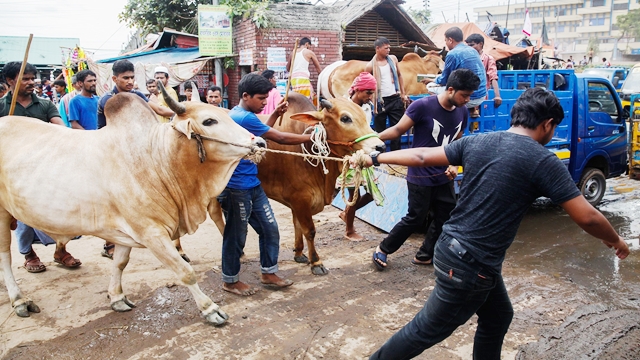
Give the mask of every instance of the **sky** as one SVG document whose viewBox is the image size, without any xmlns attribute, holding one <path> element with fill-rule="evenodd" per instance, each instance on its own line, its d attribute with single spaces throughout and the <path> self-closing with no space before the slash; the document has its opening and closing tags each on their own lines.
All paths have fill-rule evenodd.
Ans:
<svg viewBox="0 0 640 360">
<path fill-rule="evenodd" d="M 50 37 L 79 38 L 81 47 L 90 52 L 96 52 L 92 57 L 94 60 L 116 56 L 127 41 L 131 32 L 124 24 L 118 22 L 118 15 L 123 9 L 128 0 L 87 0 L 83 1 L 71 0 L 60 1 L 50 0 L 0 0 L 0 36 L 28 36 L 31 32 L 36 37 Z"/>
<path fill-rule="evenodd" d="M 28 36 L 31 32 L 36 37 L 68 37 L 80 39 L 80 44 L 86 51 L 93 52 L 92 58 L 96 60 L 116 56 L 128 40 L 132 30 L 127 28 L 125 24 L 118 21 L 118 14 L 123 10 L 128 0 L 87 0 L 83 1 L 73 0 L 58 1 L 52 0 L 0 0 L 0 36 Z M 479 5 L 478 0 L 459 0 L 455 1 L 435 0 L 429 0 L 433 23 L 440 23 L 445 22 L 444 13 L 448 22 L 453 22 L 459 19 L 466 20 L 465 12 L 468 12 L 469 18 L 474 22 L 473 6 Z M 405 6 L 419 9 L 423 8 L 423 0 L 405 0 Z M 502 4 L 506 4 L 507 0 L 483 0 L 481 5 L 486 6 Z"/>
</svg>

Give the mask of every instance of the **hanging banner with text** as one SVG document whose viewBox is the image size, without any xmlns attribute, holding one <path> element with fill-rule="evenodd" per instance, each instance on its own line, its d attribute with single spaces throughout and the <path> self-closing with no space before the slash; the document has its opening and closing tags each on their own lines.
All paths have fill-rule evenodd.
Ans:
<svg viewBox="0 0 640 360">
<path fill-rule="evenodd" d="M 228 6 L 198 5 L 198 23 L 199 51 L 202 56 L 216 56 L 231 55 L 233 51 L 232 44 L 232 30 L 231 21 L 227 13 Z"/>
</svg>

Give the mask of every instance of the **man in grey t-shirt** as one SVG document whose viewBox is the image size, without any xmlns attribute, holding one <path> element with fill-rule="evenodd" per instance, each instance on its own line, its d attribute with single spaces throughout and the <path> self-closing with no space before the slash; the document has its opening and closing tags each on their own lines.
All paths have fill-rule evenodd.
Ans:
<svg viewBox="0 0 640 360">
<path fill-rule="evenodd" d="M 368 157 L 352 159 L 352 165 L 370 166 L 385 163 L 410 166 L 463 165 L 465 176 L 460 192 L 460 198 L 437 243 L 433 260 L 436 277 L 436 285 L 425 305 L 415 317 L 372 355 L 370 359 L 411 359 L 446 338 L 474 314 L 478 314 L 478 325 L 474 341 L 474 358 L 499 359 L 503 341 L 513 316 L 513 310 L 501 274 L 502 263 L 507 249 L 511 244 L 522 219 L 528 208 L 537 197 L 545 196 L 559 204 L 581 228 L 615 250 L 618 257 L 623 260 L 629 253 L 628 246 L 602 214 L 590 205 L 577 189 L 570 175 L 560 160 L 543 146 L 549 142 L 564 116 L 562 107 L 554 94 L 537 87 L 523 93 L 511 110 L 511 127 L 508 131 L 465 137 L 444 147 L 432 148 L 417 148 L 381 154 L 373 159 Z"/>
</svg>

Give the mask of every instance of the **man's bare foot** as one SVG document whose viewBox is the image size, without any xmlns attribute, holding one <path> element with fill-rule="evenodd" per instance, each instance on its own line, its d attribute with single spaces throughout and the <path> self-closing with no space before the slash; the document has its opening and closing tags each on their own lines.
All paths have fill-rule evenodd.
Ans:
<svg viewBox="0 0 640 360">
<path fill-rule="evenodd" d="M 339 213 L 339 217 L 342 221 L 346 223 L 346 215 L 345 211 L 343 211 Z"/>
<path fill-rule="evenodd" d="M 261 274 L 261 280 L 262 284 L 267 285 L 272 285 L 281 288 L 287 287 L 293 284 L 294 282 L 288 279 L 285 279 L 281 278 L 275 274 Z"/>
<path fill-rule="evenodd" d="M 231 283 L 223 283 L 223 290 L 230 292 L 237 295 L 244 296 L 249 296 L 255 294 L 258 290 L 253 288 L 249 285 L 238 281 L 239 282 Z"/>
<path fill-rule="evenodd" d="M 348 231 L 344 236 L 344 238 L 351 241 L 357 242 L 366 240 L 367 239 L 363 236 L 354 231 L 354 232 L 349 233 Z"/>
</svg>

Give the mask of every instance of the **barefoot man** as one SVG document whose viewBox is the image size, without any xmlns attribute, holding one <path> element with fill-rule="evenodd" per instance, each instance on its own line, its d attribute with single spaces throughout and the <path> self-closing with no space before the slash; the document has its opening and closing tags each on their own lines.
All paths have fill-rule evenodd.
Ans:
<svg viewBox="0 0 640 360">
<path fill-rule="evenodd" d="M 235 170 L 225 189 L 217 198 L 223 210 L 226 222 L 223 235 L 222 256 L 222 276 L 224 290 L 238 295 L 248 296 L 255 293 L 256 289 L 245 283 L 239 281 L 240 259 L 245 245 L 248 224 L 259 234 L 261 277 L 262 284 L 283 288 L 292 285 L 292 281 L 278 276 L 279 234 L 277 223 L 267 197 L 263 190 L 257 177 L 258 169 L 256 164 L 248 160 L 242 159 Z M 240 96 L 240 103 L 229 112 L 229 116 L 237 123 L 254 135 L 282 144 L 297 145 L 311 140 L 309 135 L 287 133 L 271 128 L 279 116 L 285 113 L 288 107 L 287 103 L 280 103 L 265 124 L 255 115 L 262 111 L 267 102 L 268 94 L 273 87 L 270 81 L 260 75 L 253 73 L 242 78 L 238 85 L 238 92 Z"/>
</svg>

